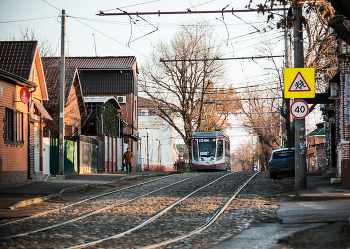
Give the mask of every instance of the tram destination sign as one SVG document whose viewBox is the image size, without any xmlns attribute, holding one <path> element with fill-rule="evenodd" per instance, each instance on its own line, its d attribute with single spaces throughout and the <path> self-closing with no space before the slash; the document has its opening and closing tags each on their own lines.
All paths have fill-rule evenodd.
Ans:
<svg viewBox="0 0 350 249">
<path fill-rule="evenodd" d="M 284 98 L 315 98 L 315 72 L 314 68 L 284 68 Z"/>
<path fill-rule="evenodd" d="M 199 143 L 204 142 L 214 142 L 217 140 L 214 138 L 202 138 L 204 139 L 200 138 L 198 140 Z"/>
</svg>

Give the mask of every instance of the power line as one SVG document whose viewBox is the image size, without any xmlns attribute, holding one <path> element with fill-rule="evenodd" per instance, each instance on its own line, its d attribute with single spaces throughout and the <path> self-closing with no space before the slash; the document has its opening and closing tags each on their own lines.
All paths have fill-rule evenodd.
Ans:
<svg viewBox="0 0 350 249">
<path fill-rule="evenodd" d="M 121 7 L 120 8 L 125 8 L 137 6 L 150 3 L 155 2 L 161 1 L 159 0 L 155 0 L 153 1 L 145 2 L 137 4 L 130 5 Z M 115 10 L 119 8 L 113 8 L 113 9 L 106 10 L 103 12 L 108 11 Z"/>
<path fill-rule="evenodd" d="M 254 100 L 269 99 L 283 99 L 283 97 L 268 97 L 264 98 L 252 98 L 236 99 L 230 99 L 214 100 L 205 100 L 208 101 L 214 102 L 223 101 L 235 101 Z"/>
<path fill-rule="evenodd" d="M 30 21 L 43 19 L 56 18 L 56 16 L 51 16 L 49 17 L 43 17 L 39 18 L 25 19 L 20 20 L 4 21 L 0 21 L 0 23 L 8 23 L 15 22 Z"/>
<path fill-rule="evenodd" d="M 160 59 L 160 62 L 169 62 L 186 61 L 205 61 L 222 60 L 237 60 L 252 59 L 250 60 L 259 59 L 266 59 L 278 57 L 284 57 L 284 55 L 277 55 L 275 56 L 259 56 L 245 57 L 241 57 L 225 58 L 221 58 L 203 59 L 186 59 L 180 60 L 182 59 L 166 60 Z"/>
<path fill-rule="evenodd" d="M 159 9 L 158 12 L 142 12 L 114 13 L 105 13 L 102 11 L 95 15 L 101 16 L 112 15 L 134 15 L 138 16 L 143 15 L 159 15 L 180 14 L 204 14 L 223 13 L 233 13 L 231 14 L 238 12 L 256 12 L 259 10 L 257 9 L 252 9 L 234 10 L 232 7 L 232 10 L 218 10 L 198 11 L 192 11 L 188 8 L 187 11 L 171 11 L 161 12 Z M 277 8 L 273 9 L 267 9 L 264 11 L 271 11 L 288 10 L 288 8 Z"/>
</svg>

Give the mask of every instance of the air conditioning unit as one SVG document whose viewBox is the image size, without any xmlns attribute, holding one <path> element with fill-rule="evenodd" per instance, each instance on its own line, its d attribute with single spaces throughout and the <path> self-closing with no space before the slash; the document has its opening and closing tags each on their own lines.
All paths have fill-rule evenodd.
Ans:
<svg viewBox="0 0 350 249">
<path fill-rule="evenodd" d="M 330 83 L 330 99 L 337 99 L 339 98 L 338 85 L 337 83 Z"/>
<path fill-rule="evenodd" d="M 119 104 L 124 103 L 126 103 L 126 96 L 117 96 L 117 100 Z"/>
</svg>

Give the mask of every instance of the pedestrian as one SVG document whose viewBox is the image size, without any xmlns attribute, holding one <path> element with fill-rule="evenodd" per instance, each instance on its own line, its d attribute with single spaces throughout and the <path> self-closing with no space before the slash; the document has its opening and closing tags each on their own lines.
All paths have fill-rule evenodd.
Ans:
<svg viewBox="0 0 350 249">
<path fill-rule="evenodd" d="M 128 147 L 127 150 L 123 155 L 123 162 L 125 159 L 126 167 L 126 171 L 127 173 L 131 173 L 131 168 L 132 168 L 131 164 L 131 160 L 133 157 L 133 153 L 129 151 L 131 150 Z"/>
</svg>

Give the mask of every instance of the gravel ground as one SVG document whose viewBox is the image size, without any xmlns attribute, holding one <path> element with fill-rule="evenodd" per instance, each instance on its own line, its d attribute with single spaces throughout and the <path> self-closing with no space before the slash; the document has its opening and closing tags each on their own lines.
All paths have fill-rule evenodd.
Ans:
<svg viewBox="0 0 350 249">
<path fill-rule="evenodd" d="M 225 172 L 204 172 L 196 174 L 187 173 L 175 175 L 161 180 L 97 199 L 76 207 L 43 216 L 23 222 L 1 227 L 1 236 L 26 231 L 30 228 L 43 226 L 78 217 L 83 214 L 87 214 L 99 208 L 129 200 L 160 187 L 189 177 L 193 178 L 122 205 L 116 205 L 90 217 L 59 227 L 23 237 L 4 240 L 0 240 L 0 247 L 5 248 L 63 248 L 88 242 L 121 233 L 136 226 L 203 185 L 223 175 L 227 176 L 192 196 L 188 199 L 170 210 L 158 219 L 129 235 L 97 244 L 90 248 L 131 248 L 140 247 L 156 243 L 188 232 L 205 223 L 242 184 L 251 176 L 254 172 L 236 172 L 230 175 Z M 242 231 L 253 222 L 270 222 L 276 220 L 276 212 L 277 206 L 271 205 L 270 200 L 278 198 L 288 198 L 282 193 L 293 194 L 294 180 L 287 178 L 280 180 L 270 180 L 267 172 L 261 172 L 249 183 L 214 224 L 205 231 L 173 244 L 168 245 L 167 248 L 206 248 Z M 67 193 L 52 202 L 26 208 L 35 211 L 56 208 L 83 199 L 87 197 L 149 180 L 145 179 L 124 180 L 113 184 L 100 186 L 75 193 Z"/>
</svg>

